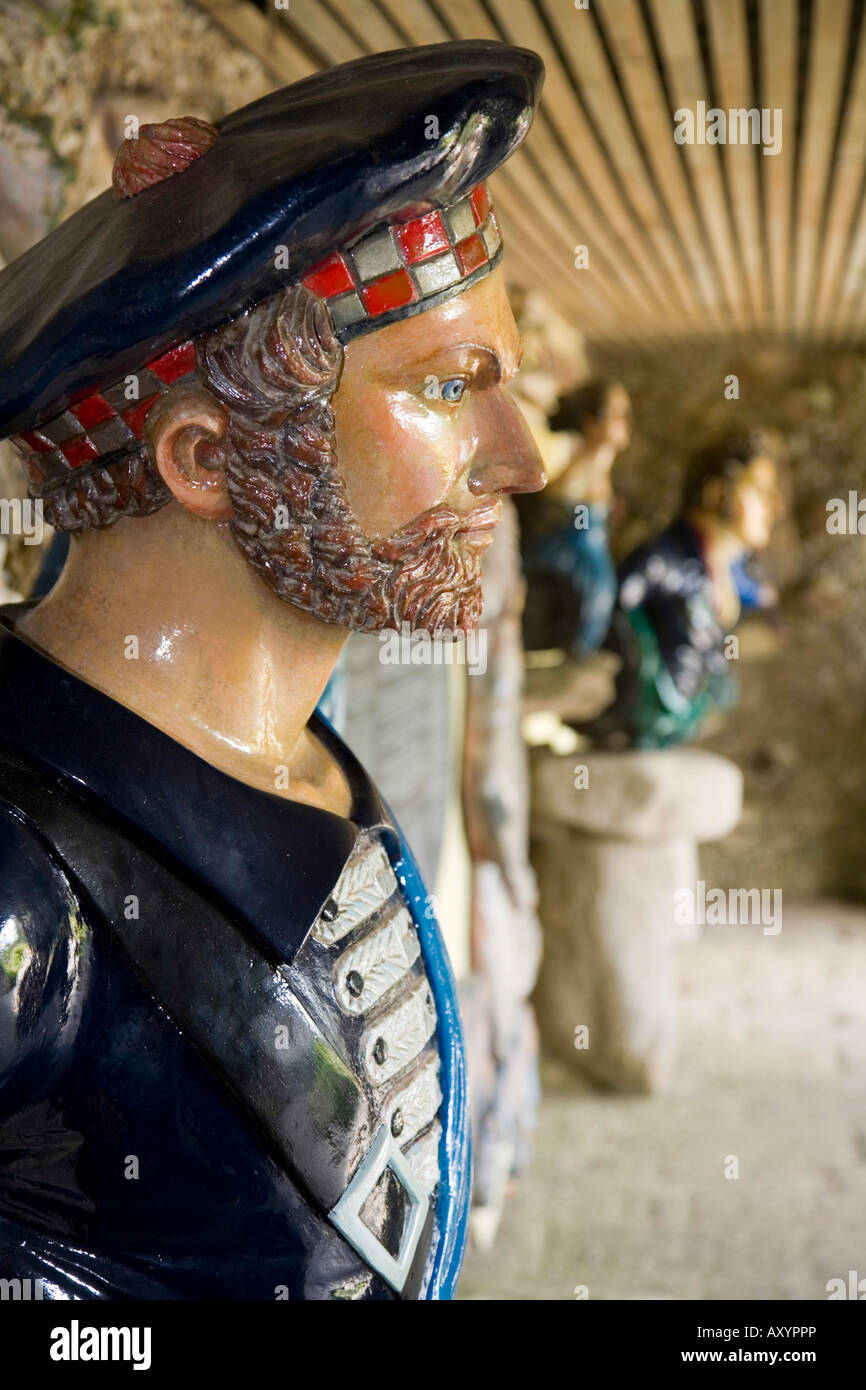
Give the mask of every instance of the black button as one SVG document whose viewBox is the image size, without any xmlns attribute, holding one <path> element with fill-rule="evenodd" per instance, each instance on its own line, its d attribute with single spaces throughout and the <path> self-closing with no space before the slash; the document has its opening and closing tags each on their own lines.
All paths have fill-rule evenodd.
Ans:
<svg viewBox="0 0 866 1390">
<path fill-rule="evenodd" d="M 384 1038 L 380 1036 L 375 1042 L 373 1050 L 373 1057 L 377 1065 L 383 1065 L 388 1057 L 388 1049 Z"/>
<path fill-rule="evenodd" d="M 352 969 L 347 976 L 345 982 L 348 992 L 353 996 L 357 998 L 362 994 L 364 986 L 364 982 L 362 977 L 358 971 Z"/>
<path fill-rule="evenodd" d="M 392 1116 L 390 1126 L 392 1135 L 395 1139 L 402 1133 L 404 1126 L 404 1121 L 402 1112 L 399 1108 L 394 1111 Z"/>
<path fill-rule="evenodd" d="M 334 921 L 338 915 L 339 909 L 336 900 L 331 896 L 324 905 L 321 911 L 321 916 L 325 921 L 329 923 Z"/>
</svg>

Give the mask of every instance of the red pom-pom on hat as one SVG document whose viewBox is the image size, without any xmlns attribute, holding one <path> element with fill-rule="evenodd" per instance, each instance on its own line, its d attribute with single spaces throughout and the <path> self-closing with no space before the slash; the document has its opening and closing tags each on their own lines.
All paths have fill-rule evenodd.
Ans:
<svg viewBox="0 0 866 1390">
<path fill-rule="evenodd" d="M 141 126 L 138 138 L 128 138 L 120 145 L 113 167 L 112 182 L 115 198 L 129 197 L 184 170 L 211 148 L 218 138 L 218 130 L 208 122 L 192 117 L 183 117 L 156 124 L 146 124 Z"/>
</svg>

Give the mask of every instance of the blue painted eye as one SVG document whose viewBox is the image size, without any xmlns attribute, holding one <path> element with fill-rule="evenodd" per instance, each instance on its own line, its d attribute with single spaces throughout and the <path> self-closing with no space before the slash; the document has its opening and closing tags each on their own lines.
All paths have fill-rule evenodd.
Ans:
<svg viewBox="0 0 866 1390">
<path fill-rule="evenodd" d="M 466 382 L 461 378 L 453 378 L 445 381 L 441 384 L 440 391 L 441 399 L 449 403 L 458 403 L 462 398 L 465 388 Z"/>
</svg>

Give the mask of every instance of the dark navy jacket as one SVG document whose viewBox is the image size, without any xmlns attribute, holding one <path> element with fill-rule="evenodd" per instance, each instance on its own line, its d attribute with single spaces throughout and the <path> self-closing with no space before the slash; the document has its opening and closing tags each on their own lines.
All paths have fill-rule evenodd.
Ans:
<svg viewBox="0 0 866 1390">
<path fill-rule="evenodd" d="M 395 1256 L 409 1216 L 422 1225 L 402 1297 L 451 1297 L 463 1255 L 469 1182 L 462 1047 L 453 980 L 423 884 L 389 814 L 357 762 L 323 721 L 310 726 L 344 768 L 355 798 L 351 820 L 249 788 L 214 768 L 14 635 L 8 617 L 0 631 L 0 1279 L 41 1279 L 44 1298 L 316 1299 L 396 1297 L 395 1286 L 334 1216 L 342 1188 L 356 1180 L 373 1137 L 413 1158 L 427 1144 L 429 1181 L 420 1199 L 399 1153 L 381 1172 L 364 1211 L 364 1226 Z M 127 851 L 113 843 L 113 830 L 155 867 L 134 880 L 136 911 L 156 918 L 150 943 L 154 969 L 125 947 L 123 909 L 109 912 L 55 844 L 51 786 L 78 806 L 90 828 L 85 860 L 105 864 L 105 883 Z M 372 902 L 372 915 L 340 929 L 341 893 L 362 846 L 372 844 L 397 877 L 393 899 Z M 45 818 L 8 789 L 3 769 L 24 760 L 46 779 Z M 372 949 L 391 971 L 370 1009 L 353 1015 L 355 986 Z M 285 1057 L 274 1051 L 272 1017 L 290 1019 Z M 398 939 L 409 966 L 395 974 L 393 942 Z M 431 1127 L 430 1099 L 441 1101 Z"/>
<path fill-rule="evenodd" d="M 678 689 L 688 698 L 693 696 L 706 672 L 724 676 L 728 670 L 723 652 L 724 634 L 715 612 L 711 583 L 699 534 L 687 521 L 679 519 L 660 534 L 639 547 L 623 562 L 619 572 L 619 603 L 626 613 L 640 607 L 646 613 L 658 643 L 662 657 Z"/>
</svg>

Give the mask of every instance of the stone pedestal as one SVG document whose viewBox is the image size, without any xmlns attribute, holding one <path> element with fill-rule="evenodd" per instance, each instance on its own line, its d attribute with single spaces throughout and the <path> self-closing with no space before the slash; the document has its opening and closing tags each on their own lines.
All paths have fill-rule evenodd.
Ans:
<svg viewBox="0 0 866 1390">
<path fill-rule="evenodd" d="M 676 1052 L 675 946 L 691 931 L 673 923 L 677 889 L 695 890 L 699 876 L 697 846 L 728 834 L 738 822 L 742 801 L 742 773 L 728 760 L 696 748 L 671 750 L 585 753 L 562 758 L 540 749 L 533 756 L 533 860 L 540 886 L 544 952 L 536 999 L 538 1021 L 545 1048 L 594 1080 L 623 1091 L 645 1092 L 663 1090 L 672 1077 Z"/>
</svg>

